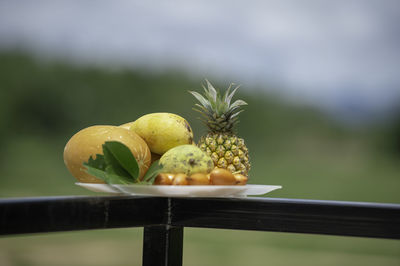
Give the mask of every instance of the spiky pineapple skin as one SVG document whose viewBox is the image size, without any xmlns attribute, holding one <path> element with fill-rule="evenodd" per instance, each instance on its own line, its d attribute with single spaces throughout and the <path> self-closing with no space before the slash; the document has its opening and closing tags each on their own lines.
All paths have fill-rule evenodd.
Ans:
<svg viewBox="0 0 400 266">
<path fill-rule="evenodd" d="M 245 144 L 243 139 L 238 137 L 231 133 L 208 133 L 206 136 L 202 136 L 198 143 L 198 147 L 202 150 L 206 152 L 212 159 L 215 167 L 227 169 L 228 170 L 235 174 L 239 173 L 248 177 L 248 173 L 251 167 L 248 149 Z"/>
</svg>

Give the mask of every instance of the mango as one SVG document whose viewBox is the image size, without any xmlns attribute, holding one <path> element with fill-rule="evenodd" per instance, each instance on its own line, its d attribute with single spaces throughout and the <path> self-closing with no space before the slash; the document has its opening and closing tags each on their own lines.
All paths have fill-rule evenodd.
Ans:
<svg viewBox="0 0 400 266">
<path fill-rule="evenodd" d="M 167 151 L 179 145 L 192 144 L 193 142 L 193 132 L 188 122 L 182 117 L 178 115 L 170 113 L 152 113 L 143 116 L 132 122 L 121 125 L 120 127 L 127 128 L 133 131 L 145 140 L 152 153 L 162 155 Z"/>
</svg>

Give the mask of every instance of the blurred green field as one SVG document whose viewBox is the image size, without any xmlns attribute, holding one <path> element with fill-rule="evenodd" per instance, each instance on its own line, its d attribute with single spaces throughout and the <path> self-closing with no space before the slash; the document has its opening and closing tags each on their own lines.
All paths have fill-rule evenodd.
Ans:
<svg viewBox="0 0 400 266">
<path fill-rule="evenodd" d="M 151 73 L 141 70 L 116 69 L 74 65 L 61 62 L 36 60 L 29 56 L 17 53 L 0 53 L 0 161 L 0 198 L 60 195 L 96 195 L 74 185 L 75 180 L 64 167 L 62 154 L 65 143 L 78 130 L 94 124 L 108 124 L 117 125 L 132 121 L 146 113 L 163 111 L 177 113 L 186 118 L 192 126 L 197 140 L 205 131 L 196 119 L 197 115 L 191 108 L 195 101 L 187 90 L 200 90 L 201 79 L 191 78 L 175 71 L 163 73 Z M 273 192 L 267 196 L 275 197 L 400 203 L 400 156 L 395 147 L 399 137 L 395 131 L 396 125 L 385 125 L 355 128 L 349 128 L 334 121 L 311 107 L 286 102 L 275 95 L 261 93 L 256 90 L 246 90 L 245 83 L 239 96 L 249 103 L 241 117 L 238 131 L 249 147 L 252 164 L 250 183 L 283 185 L 283 189 Z M 198 229 L 187 228 L 185 232 L 184 265 L 378 265 L 400 265 L 400 241 L 387 240 L 277 233 Z M 116 229 L 46 234 L 0 238 L 0 265 L 141 265 L 142 229 Z M 221 84 L 216 81 L 217 87 L 226 87 L 230 81 Z"/>
</svg>

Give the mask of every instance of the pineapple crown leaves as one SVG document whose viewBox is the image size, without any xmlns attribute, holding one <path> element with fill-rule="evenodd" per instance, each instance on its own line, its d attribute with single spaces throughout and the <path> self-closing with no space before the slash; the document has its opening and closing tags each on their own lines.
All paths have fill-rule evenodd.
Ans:
<svg viewBox="0 0 400 266">
<path fill-rule="evenodd" d="M 189 91 L 201 104 L 195 104 L 196 108 L 192 108 L 202 114 L 203 118 L 200 118 L 212 132 L 231 132 L 234 126 L 239 122 L 238 115 L 243 111 L 240 107 L 248 104 L 242 100 L 237 100 L 231 104 L 232 99 L 237 90 L 240 86 L 235 86 L 232 82 L 222 96 L 219 90 L 216 90 L 210 82 L 206 78 L 206 85 L 202 85 L 204 91 L 204 95 L 194 91 Z"/>
</svg>

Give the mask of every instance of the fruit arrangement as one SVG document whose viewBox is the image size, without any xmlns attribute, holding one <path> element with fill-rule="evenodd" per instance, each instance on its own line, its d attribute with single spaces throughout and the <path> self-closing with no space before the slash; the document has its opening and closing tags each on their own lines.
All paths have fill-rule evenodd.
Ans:
<svg viewBox="0 0 400 266">
<path fill-rule="evenodd" d="M 241 100 L 231 101 L 238 87 L 232 90 L 232 85 L 222 94 L 213 87 L 207 79 L 204 87 L 204 96 L 191 90 L 190 92 L 201 104 L 196 104 L 194 109 L 202 114 L 202 119 L 209 131 L 207 135 L 202 137 L 197 146 L 193 141 L 193 132 L 188 122 L 181 116 L 170 113 L 155 113 L 147 114 L 134 121 L 119 126 L 101 125 L 92 126 L 81 130 L 71 137 L 64 148 L 64 161 L 67 168 L 74 177 L 82 183 L 133 184 L 158 185 L 246 185 L 248 178 L 248 173 L 250 169 L 249 154 L 243 140 L 235 134 L 234 127 L 238 122 L 238 115 L 242 112 L 241 107 L 247 104 Z"/>
</svg>

